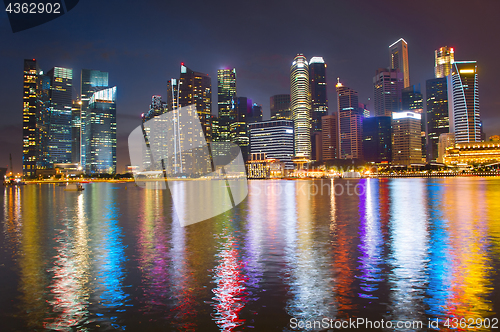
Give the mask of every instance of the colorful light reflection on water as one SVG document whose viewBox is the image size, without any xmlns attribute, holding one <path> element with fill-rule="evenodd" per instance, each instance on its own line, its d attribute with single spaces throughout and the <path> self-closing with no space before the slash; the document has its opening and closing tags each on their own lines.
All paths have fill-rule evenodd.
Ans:
<svg viewBox="0 0 500 332">
<path fill-rule="evenodd" d="M 450 178 L 446 179 L 371 179 L 351 180 L 365 188 L 359 195 L 337 195 L 333 185 L 346 185 L 346 180 L 249 181 L 249 197 L 236 208 L 210 220 L 183 228 L 177 221 L 177 213 L 168 191 L 145 190 L 131 186 L 105 183 L 87 185 L 85 192 L 66 192 L 52 184 L 1 188 L 0 282 L 3 330 L 100 330 L 239 331 L 249 329 L 261 331 L 288 331 L 291 317 L 304 320 L 357 317 L 390 320 L 420 320 L 425 322 L 429 319 L 498 317 L 500 293 L 500 178 Z M 185 197 L 184 206 L 197 207 L 194 197 Z"/>
</svg>

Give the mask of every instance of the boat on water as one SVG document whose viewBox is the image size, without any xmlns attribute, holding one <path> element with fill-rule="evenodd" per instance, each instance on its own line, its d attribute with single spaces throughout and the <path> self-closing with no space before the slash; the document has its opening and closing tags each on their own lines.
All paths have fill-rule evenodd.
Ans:
<svg viewBox="0 0 500 332">
<path fill-rule="evenodd" d="M 82 184 L 78 183 L 79 184 L 73 183 L 69 183 L 64 190 L 67 191 L 83 191 L 84 189 Z"/>
</svg>

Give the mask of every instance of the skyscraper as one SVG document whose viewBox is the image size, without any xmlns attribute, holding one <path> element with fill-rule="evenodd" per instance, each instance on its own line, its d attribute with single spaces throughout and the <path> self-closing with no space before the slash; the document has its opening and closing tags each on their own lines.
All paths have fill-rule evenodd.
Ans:
<svg viewBox="0 0 500 332">
<path fill-rule="evenodd" d="M 448 92 L 450 127 L 450 132 L 455 134 L 455 142 L 459 143 L 476 142 L 481 141 L 481 130 L 480 117 L 477 66 L 476 61 L 457 61 L 453 63 L 451 73 L 448 77 Z"/>
<path fill-rule="evenodd" d="M 403 111 L 401 112 L 394 112 L 392 115 L 392 164 L 397 165 L 403 165 L 408 166 L 414 163 L 420 163 L 422 158 L 421 145 L 421 114 L 407 111 Z"/>
<path fill-rule="evenodd" d="M 72 158 L 71 163 L 80 164 L 81 160 L 81 108 L 82 104 L 81 100 L 73 100 L 72 105 Z"/>
<path fill-rule="evenodd" d="M 311 93 L 311 100 L 312 132 L 320 132 L 322 123 L 320 118 L 328 114 L 327 84 L 326 79 L 326 65 L 322 57 L 312 57 L 309 62 L 309 74 Z"/>
<path fill-rule="evenodd" d="M 37 148 L 38 132 L 37 127 L 38 101 L 37 90 L 39 69 L 37 61 L 34 59 L 24 59 L 24 69 L 23 84 L 24 88 L 23 93 L 23 176 L 31 177 L 36 175 L 36 168 L 38 157 Z"/>
<path fill-rule="evenodd" d="M 81 73 L 80 96 L 81 103 L 80 110 L 80 139 L 81 143 L 80 156 L 80 163 L 83 170 L 86 170 L 86 159 L 88 142 L 86 141 L 85 130 L 87 109 L 90 99 L 95 92 L 108 88 L 108 72 L 103 72 L 98 70 L 82 69 Z"/>
<path fill-rule="evenodd" d="M 235 117 L 234 121 L 230 124 L 231 141 L 239 146 L 242 152 L 244 160 L 246 161 L 248 156 L 249 150 L 249 137 L 247 121 L 247 116 L 251 113 L 252 104 L 251 100 L 245 97 L 237 97 L 234 101 L 232 106 L 235 110 Z"/>
<path fill-rule="evenodd" d="M 379 68 L 376 72 L 376 74 L 373 79 L 374 89 L 374 116 L 391 116 L 392 112 L 401 110 L 402 104 L 401 97 L 402 99 L 402 91 L 404 87 L 404 80 L 403 82 L 404 75 L 397 69 L 389 69 Z"/>
<path fill-rule="evenodd" d="M 339 124 L 340 159 L 363 159 L 362 144 L 362 122 L 364 117 L 363 110 L 359 108 L 358 95 L 357 91 L 344 86 L 339 81 L 336 86 L 338 102 L 338 112 L 337 110 Z"/>
<path fill-rule="evenodd" d="M 55 67 L 46 74 L 50 79 L 50 109 L 48 119 L 47 148 L 49 161 L 50 166 L 56 163 L 71 163 L 72 159 L 72 81 L 73 77 L 72 69 L 59 67 Z"/>
<path fill-rule="evenodd" d="M 218 69 L 218 114 L 220 125 L 220 141 L 230 141 L 231 134 L 231 130 L 230 128 L 232 124 L 236 119 L 236 110 L 234 104 L 233 104 L 237 94 L 236 85 L 236 69 Z"/>
<path fill-rule="evenodd" d="M 416 113 L 421 114 L 421 139 L 422 145 L 421 149 L 422 153 L 422 160 L 425 161 L 426 157 L 426 119 L 423 109 L 423 98 L 420 87 L 420 84 L 416 85 L 413 85 L 403 89 L 402 92 L 402 110 L 409 110 Z"/>
<path fill-rule="evenodd" d="M 339 136 L 338 131 L 337 115 L 326 115 L 322 117 L 322 131 L 321 133 L 322 137 L 321 141 L 322 145 L 322 157 L 323 161 L 328 161 L 333 160 L 338 158 L 338 140 Z"/>
<path fill-rule="evenodd" d="M 262 105 L 258 105 L 257 103 L 253 103 L 250 109 L 250 111 L 251 112 L 247 113 L 247 120 L 246 118 L 247 123 L 251 123 L 258 122 L 262 121 L 263 117 L 262 109 Z"/>
<path fill-rule="evenodd" d="M 427 112 L 426 116 L 427 130 L 426 128 L 427 136 L 427 162 L 434 162 L 438 160 L 438 144 L 440 135 L 449 133 L 449 123 L 448 100 L 447 79 L 445 77 L 426 80 L 426 94 Z"/>
<path fill-rule="evenodd" d="M 89 99 L 85 120 L 85 130 L 84 134 L 86 146 L 85 165 L 87 174 L 104 173 L 111 174 L 116 173 L 116 86 L 94 92 Z"/>
<path fill-rule="evenodd" d="M 271 120 L 278 120 L 280 119 L 291 120 L 290 103 L 290 94 L 281 94 L 270 97 L 270 104 Z"/>
<path fill-rule="evenodd" d="M 403 76 L 403 80 L 405 88 L 410 86 L 409 70 L 408 53 L 408 45 L 404 39 L 400 38 L 399 40 L 389 46 L 390 58 L 390 69 L 399 69 Z"/>
<path fill-rule="evenodd" d="M 191 70 L 182 63 L 179 84 L 179 106 L 182 107 L 190 105 L 195 105 L 207 142 L 211 142 L 212 138 L 211 131 L 211 107 L 212 103 L 211 96 L 211 79 L 209 75 Z"/>
<path fill-rule="evenodd" d="M 392 148 L 391 125 L 391 117 L 384 117 L 371 117 L 363 119 L 363 152 L 364 160 L 368 162 L 381 163 L 388 163 L 392 161 Z"/>
<path fill-rule="evenodd" d="M 300 157 L 311 158 L 311 105 L 310 84 L 308 63 L 304 55 L 298 54 L 294 59 L 290 71 L 291 97 L 291 101 L 290 105 L 294 124 L 294 152 L 296 157 Z"/>
<path fill-rule="evenodd" d="M 444 46 L 435 51 L 435 65 L 434 69 L 435 73 L 435 78 L 442 78 L 448 76 L 451 72 L 451 68 L 454 61 L 454 49 L 448 46 Z"/>
</svg>

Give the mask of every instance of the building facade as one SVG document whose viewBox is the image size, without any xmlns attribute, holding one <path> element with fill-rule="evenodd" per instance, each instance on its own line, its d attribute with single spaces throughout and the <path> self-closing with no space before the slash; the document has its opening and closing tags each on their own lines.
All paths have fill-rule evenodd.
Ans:
<svg viewBox="0 0 500 332">
<path fill-rule="evenodd" d="M 322 123 L 321 118 L 328 114 L 327 82 L 326 77 L 326 68 L 327 66 L 322 57 L 312 57 L 309 62 L 309 74 L 311 94 L 311 114 L 312 122 L 311 124 L 312 132 L 320 132 Z"/>
<path fill-rule="evenodd" d="M 448 105 L 448 98 L 447 79 L 445 77 L 426 80 L 426 102 L 427 106 L 426 119 L 427 145 L 427 162 L 433 162 L 438 161 L 438 144 L 441 135 L 449 133 L 450 128 Z"/>
<path fill-rule="evenodd" d="M 275 95 L 270 97 L 270 106 L 271 120 L 291 120 L 290 101 L 290 94 L 281 94 Z"/>
<path fill-rule="evenodd" d="M 358 92 L 345 86 L 344 87 L 339 81 L 336 86 L 338 110 L 337 111 L 338 117 L 339 149 L 340 147 L 339 156 L 342 159 L 363 159 L 363 141 L 362 124 L 364 117 L 363 109 L 359 108 L 358 97 Z"/>
<path fill-rule="evenodd" d="M 36 60 L 34 59 L 24 59 L 23 84 L 23 176 L 32 177 L 36 175 L 38 156 L 37 145 L 39 148 L 39 140 L 37 126 L 37 119 L 39 116 L 38 94 L 39 76 L 40 69 Z"/>
<path fill-rule="evenodd" d="M 392 165 L 399 165 L 410 166 L 411 164 L 422 163 L 421 140 L 421 114 L 408 111 L 404 111 L 400 112 L 394 112 L 392 116 Z"/>
<path fill-rule="evenodd" d="M 218 69 L 218 113 L 220 129 L 220 141 L 231 141 L 231 126 L 236 120 L 236 109 L 234 102 L 237 94 L 236 85 L 236 69 Z"/>
<path fill-rule="evenodd" d="M 390 58 L 390 69 L 394 70 L 398 69 L 402 73 L 403 77 L 403 83 L 404 83 L 403 87 L 405 88 L 410 86 L 409 70 L 408 49 L 408 45 L 406 41 L 401 37 L 399 40 L 389 46 Z"/>
<path fill-rule="evenodd" d="M 322 139 L 321 141 L 322 145 L 322 157 L 323 161 L 329 161 L 334 160 L 339 158 L 338 154 L 339 146 L 338 142 L 339 138 L 338 129 L 338 120 L 337 113 L 332 115 L 326 115 L 322 117 L 322 133 L 321 131 Z"/>
<path fill-rule="evenodd" d="M 454 48 L 449 47 L 445 46 L 435 50 L 435 65 L 434 69 L 435 73 L 435 78 L 444 78 L 450 74 L 452 65 L 454 62 Z"/>
<path fill-rule="evenodd" d="M 284 163 L 286 169 L 293 169 L 292 159 L 294 155 L 294 126 L 292 121 L 288 120 L 273 120 L 269 121 L 265 121 L 248 124 L 250 136 L 250 154 L 261 153 L 266 153 L 267 158 L 276 159 Z"/>
<path fill-rule="evenodd" d="M 290 70 L 291 100 L 290 105 L 294 127 L 294 153 L 296 157 L 311 158 L 311 105 L 310 84 L 308 63 L 304 55 L 298 54 L 294 59 Z"/>
<path fill-rule="evenodd" d="M 381 163 L 390 163 L 392 160 L 392 148 L 391 125 L 391 117 L 370 117 L 363 120 L 363 145 L 364 159 L 366 162 Z"/>
<path fill-rule="evenodd" d="M 402 91 L 404 87 L 404 75 L 397 69 L 389 69 L 379 68 L 376 72 L 376 74 L 373 79 L 374 89 L 374 116 L 391 116 L 392 112 L 398 111 L 402 109 Z"/>
<path fill-rule="evenodd" d="M 455 139 L 457 143 L 465 143 L 481 141 L 481 128 L 479 102 L 478 77 L 477 70 L 477 65 L 476 61 L 454 61 L 451 73 L 448 77 L 448 96 L 449 106 L 450 132 L 455 133 Z"/>
</svg>

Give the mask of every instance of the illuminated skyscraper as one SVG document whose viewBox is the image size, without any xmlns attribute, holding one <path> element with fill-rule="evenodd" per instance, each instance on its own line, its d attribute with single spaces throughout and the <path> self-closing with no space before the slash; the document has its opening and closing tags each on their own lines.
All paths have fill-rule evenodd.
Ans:
<svg viewBox="0 0 500 332">
<path fill-rule="evenodd" d="M 399 69 L 403 76 L 403 83 L 405 88 L 410 86 L 409 70 L 408 53 L 408 45 L 404 39 L 400 38 L 399 40 L 389 46 L 390 58 L 390 69 Z"/>
<path fill-rule="evenodd" d="M 211 129 L 211 107 L 212 103 L 211 96 L 211 79 L 209 75 L 203 73 L 195 72 L 187 67 L 182 62 L 179 84 L 179 106 L 182 107 L 190 105 L 195 105 L 207 142 L 211 142 L 212 138 Z"/>
<path fill-rule="evenodd" d="M 454 49 L 447 46 L 444 46 L 435 51 L 435 78 L 442 78 L 448 76 L 451 72 L 451 68 L 454 61 Z"/>
<path fill-rule="evenodd" d="M 249 124 L 250 142 L 250 153 L 265 153 L 267 157 L 277 159 L 284 163 L 286 169 L 293 169 L 292 158 L 294 154 L 294 144 L 293 125 L 292 121 L 286 120 L 273 120 L 269 121 L 256 122 Z"/>
<path fill-rule="evenodd" d="M 81 161 L 81 108 L 82 104 L 81 100 L 74 100 L 72 104 L 72 160 L 71 162 L 78 165 Z"/>
<path fill-rule="evenodd" d="M 236 70 L 234 69 L 218 69 L 218 116 L 220 124 L 220 141 L 230 141 L 231 133 L 230 125 L 236 121 L 236 109 L 233 103 L 237 95 L 236 84 Z"/>
<path fill-rule="evenodd" d="M 408 166 L 415 163 L 421 163 L 422 159 L 421 144 L 421 114 L 407 111 L 403 111 L 401 112 L 394 112 L 392 115 L 392 164 L 397 165 L 403 165 Z"/>
<path fill-rule="evenodd" d="M 24 88 L 23 93 L 23 175 L 28 177 L 35 176 L 36 172 L 36 167 L 38 158 L 37 147 L 38 132 L 37 127 L 38 101 L 37 90 L 38 76 L 40 71 L 37 63 L 35 59 L 24 59 L 24 75 L 23 84 Z"/>
<path fill-rule="evenodd" d="M 321 118 L 328 114 L 327 84 L 326 79 L 326 65 L 322 57 L 312 57 L 309 62 L 309 73 L 311 93 L 312 131 L 315 132 L 320 132 L 322 123 Z"/>
<path fill-rule="evenodd" d="M 401 110 L 402 104 L 401 97 L 402 99 L 402 91 L 404 87 L 403 74 L 397 69 L 389 69 L 379 68 L 376 72 L 374 79 L 373 77 L 374 91 L 374 116 L 391 116 L 392 112 Z"/>
<path fill-rule="evenodd" d="M 46 74 L 50 79 L 50 109 L 48 117 L 47 149 L 48 153 L 48 158 L 50 166 L 56 163 L 71 163 L 72 159 L 72 83 L 73 76 L 72 69 L 59 67 L 55 67 Z"/>
<path fill-rule="evenodd" d="M 80 138 L 81 142 L 80 157 L 80 163 L 83 170 L 86 170 L 87 150 L 88 143 L 86 140 L 85 133 L 86 117 L 89 100 L 95 92 L 108 88 L 108 79 L 109 75 L 108 72 L 103 72 L 98 70 L 82 69 L 81 74 L 81 85 L 80 98 L 81 102 L 80 115 Z"/>
<path fill-rule="evenodd" d="M 357 91 L 344 86 L 339 81 L 336 86 L 338 102 L 338 112 L 339 131 L 340 159 L 363 159 L 362 144 L 363 137 L 362 130 L 362 123 L 364 116 L 363 109 L 359 109 L 358 96 Z"/>
<path fill-rule="evenodd" d="M 449 106 L 450 132 L 455 134 L 455 142 L 459 143 L 476 142 L 481 141 L 481 128 L 479 104 L 477 65 L 476 61 L 457 61 L 453 63 L 451 73 L 448 77 L 448 96 Z"/>
<path fill-rule="evenodd" d="M 434 162 L 438 160 L 438 144 L 440 135 L 449 133 L 450 128 L 448 105 L 448 97 L 447 80 L 445 77 L 426 80 L 426 94 L 427 112 L 426 116 L 427 128 L 427 162 Z"/>
<path fill-rule="evenodd" d="M 270 98 L 270 104 L 271 120 L 278 120 L 280 119 L 291 120 L 290 103 L 290 94 L 281 94 L 279 95 L 275 95 Z"/>
<path fill-rule="evenodd" d="M 292 115 L 292 119 L 294 123 L 294 152 L 296 157 L 300 157 L 311 158 L 311 103 L 310 86 L 308 62 L 303 54 L 298 54 L 294 59 L 290 70 L 291 96 L 291 101 L 290 106 Z"/>
<path fill-rule="evenodd" d="M 402 94 L 402 110 L 409 110 L 416 113 L 421 114 L 421 139 L 422 145 L 421 149 L 422 153 L 422 161 L 425 161 L 426 157 L 426 124 L 425 115 L 423 111 L 423 97 L 421 93 L 420 84 L 416 85 L 413 85 L 403 89 Z"/>
<path fill-rule="evenodd" d="M 86 109 L 84 140 L 86 144 L 85 167 L 85 172 L 88 174 L 103 173 L 112 174 L 116 173 L 116 86 L 94 92 L 89 99 L 87 110 Z"/>
<path fill-rule="evenodd" d="M 172 111 L 177 108 L 178 104 L 178 80 L 174 78 L 173 78 L 167 82 L 167 111 Z"/>
</svg>

